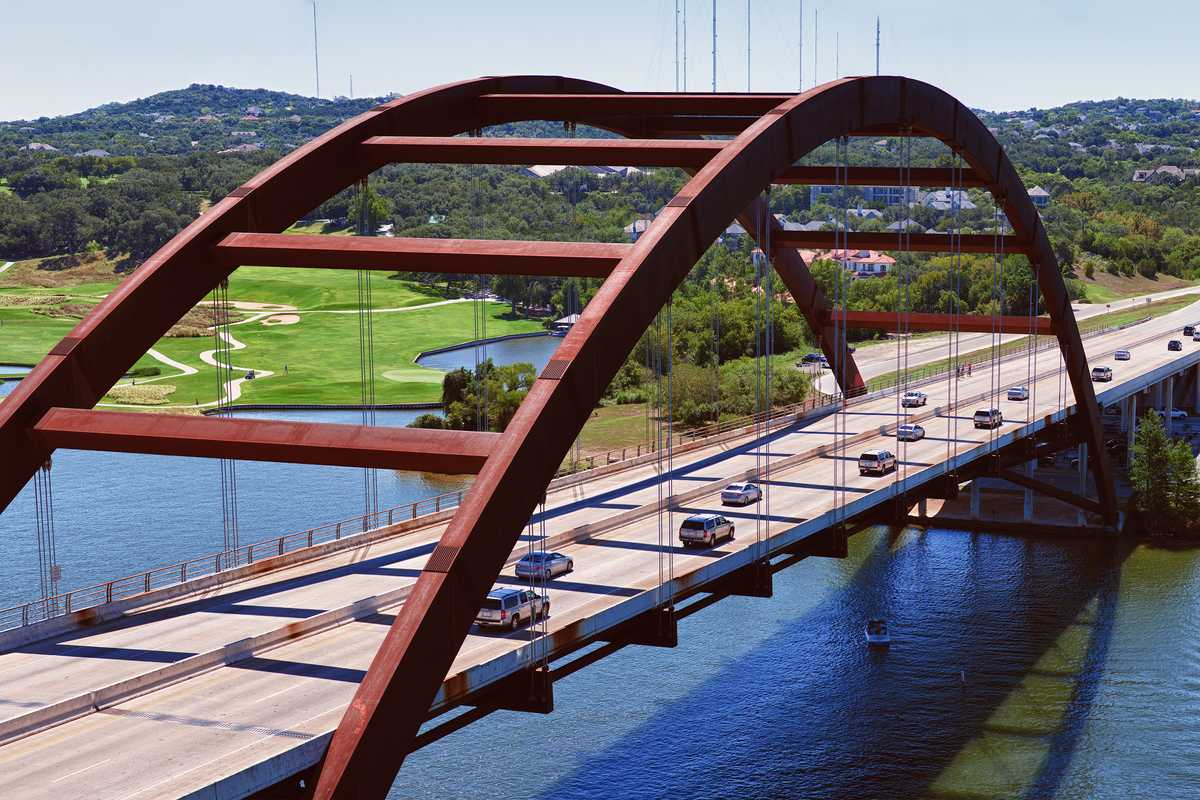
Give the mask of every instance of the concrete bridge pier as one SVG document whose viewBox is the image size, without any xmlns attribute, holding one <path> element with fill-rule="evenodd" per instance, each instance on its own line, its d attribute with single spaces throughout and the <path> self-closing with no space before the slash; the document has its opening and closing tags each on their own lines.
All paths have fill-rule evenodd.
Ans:
<svg viewBox="0 0 1200 800">
<path fill-rule="evenodd" d="M 1138 395 L 1136 393 L 1129 396 L 1125 402 L 1125 412 L 1122 417 L 1126 423 L 1125 430 L 1127 437 L 1127 460 L 1132 457 L 1137 424 L 1137 401 Z"/>
<path fill-rule="evenodd" d="M 1088 444 L 1086 442 L 1078 444 L 1078 473 L 1079 477 L 1078 494 L 1082 497 L 1087 497 L 1088 457 Z M 1076 513 L 1078 525 L 1082 526 L 1086 524 L 1086 516 L 1084 510 L 1077 508 Z"/>
<path fill-rule="evenodd" d="M 1033 490 L 1029 487 L 1025 487 L 1023 498 L 1023 519 L 1026 523 L 1032 520 L 1034 516 L 1034 495 Z M 1026 475 L 1032 479 L 1035 473 L 1036 460 L 1032 460 L 1024 464 Z"/>
<path fill-rule="evenodd" d="M 980 519 L 980 507 L 981 501 L 979 480 L 972 480 L 970 486 L 970 519 L 975 520 Z"/>
<path fill-rule="evenodd" d="M 1174 400 L 1175 376 L 1173 375 L 1166 378 L 1164 414 L 1164 423 L 1168 437 L 1172 436 L 1173 428 L 1173 422 L 1172 415 Z"/>
</svg>

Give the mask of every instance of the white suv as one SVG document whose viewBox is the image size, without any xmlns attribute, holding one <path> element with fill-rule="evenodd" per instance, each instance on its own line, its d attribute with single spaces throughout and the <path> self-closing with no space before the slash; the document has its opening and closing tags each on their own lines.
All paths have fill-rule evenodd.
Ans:
<svg viewBox="0 0 1200 800">
<path fill-rule="evenodd" d="M 679 537 L 685 547 L 693 545 L 713 546 L 717 541 L 725 539 L 732 541 L 734 537 L 734 524 L 719 514 L 706 513 L 693 515 L 684 520 L 679 530 Z"/>
<path fill-rule="evenodd" d="M 515 630 L 522 624 L 549 615 L 550 607 L 549 598 L 542 596 L 531 590 L 504 588 L 492 590 L 484 600 L 481 608 L 477 614 L 475 622 L 481 626 L 507 627 Z"/>
<path fill-rule="evenodd" d="M 918 407 L 927 405 L 927 396 L 923 393 L 919 391 L 909 391 L 904 393 L 901 399 L 901 403 L 902 407 Z"/>
<path fill-rule="evenodd" d="M 883 475 L 896 468 L 897 462 L 896 455 L 885 449 L 876 449 L 866 451 L 859 456 L 859 467 L 860 475 L 874 474 Z"/>
</svg>

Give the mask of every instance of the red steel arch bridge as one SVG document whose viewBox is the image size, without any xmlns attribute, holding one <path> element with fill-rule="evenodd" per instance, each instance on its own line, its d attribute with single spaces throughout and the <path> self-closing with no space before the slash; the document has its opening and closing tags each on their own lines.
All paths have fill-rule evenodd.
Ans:
<svg viewBox="0 0 1200 800">
<path fill-rule="evenodd" d="M 798 305 L 840 386 L 828 413 L 834 445 L 807 455 L 828 460 L 844 445 L 866 440 L 836 418 L 872 398 L 846 339 L 847 329 L 974 331 L 1056 337 L 1056 374 L 1074 401 L 1051 409 L 1031 407 L 1026 419 L 925 462 L 888 488 L 833 500 L 827 510 L 796 518 L 778 530 L 805 528 L 804 538 L 771 528 L 723 566 L 675 573 L 665 600 L 658 580 L 635 611 L 603 622 L 584 613 L 570 624 L 544 631 L 544 653 L 556 658 L 600 641 L 610 643 L 570 665 L 568 674 L 626 643 L 671 644 L 678 602 L 701 593 L 770 595 L 770 571 L 807 555 L 836 553 L 854 528 L 903 517 L 920 498 L 955 493 L 959 483 L 981 474 L 1001 474 L 1077 504 L 1113 526 L 1119 512 L 1085 345 L 1047 235 L 1016 171 L 992 133 L 966 106 L 932 85 L 901 77 L 844 78 L 798 94 L 632 94 L 587 81 L 551 76 L 483 77 L 430 89 L 376 107 L 294 151 L 229 194 L 157 252 L 58 344 L 0 407 L 0 507 L 5 507 L 61 448 L 475 474 L 474 482 L 457 509 L 441 518 L 429 552 L 331 736 L 234 794 L 299 792 L 296 776 L 319 798 L 383 798 L 411 749 L 478 718 L 470 712 L 422 734 L 432 709 L 456 706 L 548 710 L 555 673 L 545 661 L 467 684 L 448 682 L 482 600 L 505 569 L 560 466 L 609 383 L 698 260 L 734 220 L 756 239 L 760 255 Z M 96 411 L 100 398 L 177 320 L 223 284 L 239 265 L 597 278 L 603 281 L 501 434 Z M 392 163 L 620 165 L 683 168 L 691 177 L 632 244 L 284 235 L 283 230 L 330 197 Z M 1022 254 L 1027 258 L 1046 314 L 865 313 L 822 291 L 800 249 L 865 248 L 955 253 Z M 780 184 L 974 187 L 989 190 L 1005 223 L 990 234 L 870 233 L 786 230 L 769 211 L 769 187 Z M 909 167 L 798 163 L 822 145 L 862 137 L 937 138 L 954 154 L 953 167 Z M 1034 446 L 1085 446 L 1097 497 L 1093 500 L 1044 486 L 1012 469 L 1029 460 Z M 489 138 L 482 133 L 492 126 L 526 120 L 547 120 L 613 131 L 621 138 Z M 1148 361 L 1137 377 L 1155 381 L 1194 366 Z M 950 425 L 957 394 L 929 413 Z M 20 745 L 42 728 L 31 722 L 8 740 Z M 894 441 L 894 421 L 868 434 Z M 1146 388 L 1135 382 L 1109 405 Z M 750 437 L 773 431 L 771 415 Z"/>
</svg>

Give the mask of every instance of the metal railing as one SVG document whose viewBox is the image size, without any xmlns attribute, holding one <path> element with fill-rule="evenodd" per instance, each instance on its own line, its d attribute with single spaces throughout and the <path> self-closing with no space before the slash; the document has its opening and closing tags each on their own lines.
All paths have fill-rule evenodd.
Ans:
<svg viewBox="0 0 1200 800">
<path fill-rule="evenodd" d="M 91 607 L 122 600 L 254 563 L 266 559 L 332 541 L 356 537 L 370 531 L 459 506 L 465 493 L 463 489 L 285 535 L 258 541 L 233 550 L 208 554 L 170 565 L 157 567 L 138 573 L 0 610 L 0 631 L 21 627 Z"/>
<path fill-rule="evenodd" d="M 231 551 L 218 552 L 33 601 L 0 610 L 0 631 L 21 627 L 88 608 L 125 599 L 324 543 L 359 536 L 366 532 L 459 506 L 465 493 L 463 489 L 294 533 L 258 541 Z M 819 391 L 803 402 L 682 431 L 676 434 L 679 445 L 723 434 L 767 420 L 768 425 L 842 401 L 841 393 L 831 395 Z M 643 444 L 609 451 L 578 460 L 573 467 L 560 468 L 557 478 L 608 464 L 620 462 L 655 452 L 653 444 Z M 912 385 L 947 374 L 949 366 L 936 364 L 909 374 L 908 384 Z M 1087 338 L 1130 327 L 1151 320 L 1147 317 L 1117 326 L 1096 326 L 1080 334 Z M 1057 347 L 1057 337 L 1042 336 L 1036 346 L 1039 351 Z M 1018 357 L 1028 352 L 1027 344 L 1006 354 L 1005 359 Z M 870 386 L 872 392 L 894 387 L 894 381 L 887 386 Z"/>
</svg>

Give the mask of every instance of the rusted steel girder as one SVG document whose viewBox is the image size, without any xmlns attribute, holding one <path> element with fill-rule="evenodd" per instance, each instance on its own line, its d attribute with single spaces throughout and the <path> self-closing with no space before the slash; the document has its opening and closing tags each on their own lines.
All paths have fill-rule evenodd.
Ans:
<svg viewBox="0 0 1200 800">
<path fill-rule="evenodd" d="M 435 273 L 549 276 L 606 277 L 631 247 L 625 244 L 525 241 L 273 234 L 240 232 L 228 235 L 217 245 L 216 252 L 222 263 L 233 268 L 240 265 L 430 272 Z"/>
<path fill-rule="evenodd" d="M 51 408 L 33 428 L 33 440 L 48 448 L 58 448 L 352 467 L 410 470 L 444 474 L 477 474 L 501 438 L 497 433 L 301 422 Z"/>
<path fill-rule="evenodd" d="M 413 737 L 472 623 L 476 608 L 521 532 L 558 460 L 564 456 L 603 390 L 645 328 L 730 217 L 749 208 L 762 188 L 798 159 L 822 143 L 856 130 L 898 129 L 931 131 L 965 157 L 1004 205 L 1020 237 L 1035 243 L 1033 260 L 1070 365 L 1084 356 L 1069 304 L 1060 303 L 1066 292 L 1031 203 L 990 133 L 969 110 L 936 88 L 900 77 L 837 80 L 786 101 L 755 122 L 697 172 L 605 282 L 521 406 L 503 438 L 447 530 L 380 649 L 331 743 L 317 789 L 317 798 L 382 797 L 403 760 L 403 744 Z M 1090 383 L 1078 368 L 1070 376 L 1081 406 L 1096 406 Z"/>
<path fill-rule="evenodd" d="M 721 151 L 727 142 L 718 140 L 602 139 L 551 139 L 377 136 L 366 139 L 362 145 L 370 158 L 380 165 L 388 163 L 523 164 L 654 166 L 661 167 L 700 167 Z"/>
<path fill-rule="evenodd" d="M 916 332 L 931 331 L 951 331 L 985 333 L 1054 335 L 1056 331 L 1052 320 L 1048 317 L 1039 316 L 1031 318 L 1013 315 L 996 316 L 980 315 L 959 315 L 918 312 L 909 312 L 901 319 L 896 312 L 847 311 L 833 310 L 830 318 L 836 324 L 844 320 L 847 328 L 893 331 L 899 329 Z"/>
<path fill-rule="evenodd" d="M 792 166 L 774 179 L 776 184 L 797 184 L 834 186 L 844 183 L 851 186 L 877 186 L 946 187 L 957 186 L 977 188 L 986 186 L 984 179 L 969 169 L 957 170 L 949 168 L 925 167 L 913 167 L 906 170 L 903 178 L 898 167 L 871 167 L 853 166 L 840 170 L 832 166 Z"/>
<path fill-rule="evenodd" d="M 778 248 L 801 248 L 823 250 L 846 249 L 850 251 L 861 250 L 907 251 L 918 252 L 952 252 L 979 253 L 1030 254 L 1034 245 L 1020 237 L 1009 235 L 997 237 L 990 234 L 964 234 L 957 236 L 945 234 L 912 233 L 905 235 L 902 241 L 899 233 L 817 231 L 782 231 L 771 243 Z"/>
</svg>

